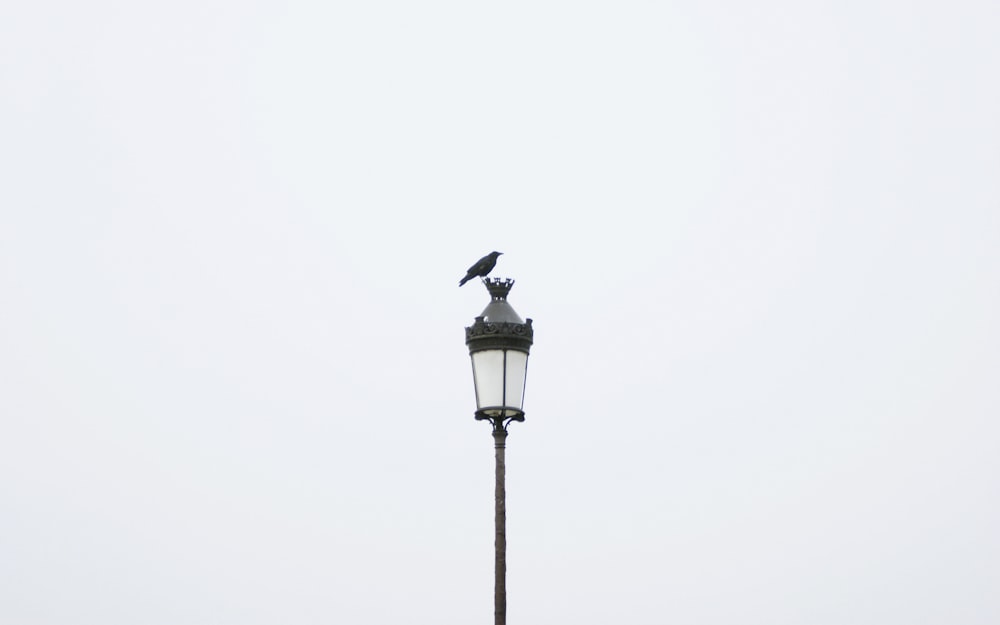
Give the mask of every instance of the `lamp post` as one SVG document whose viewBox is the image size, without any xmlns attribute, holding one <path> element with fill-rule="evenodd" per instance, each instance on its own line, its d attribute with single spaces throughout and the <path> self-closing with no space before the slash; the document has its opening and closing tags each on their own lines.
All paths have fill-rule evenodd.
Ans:
<svg viewBox="0 0 1000 625">
<path fill-rule="evenodd" d="M 495 625 L 506 625 L 506 613 L 505 458 L 504 454 L 508 425 L 513 421 L 524 421 L 523 400 L 529 351 L 533 341 L 532 319 L 522 320 L 505 299 L 515 281 L 484 278 L 483 282 L 491 294 L 491 301 L 470 327 L 466 327 L 466 342 L 471 356 L 477 405 L 475 419 L 491 422 L 494 441 L 496 466 L 495 473 Z"/>
</svg>

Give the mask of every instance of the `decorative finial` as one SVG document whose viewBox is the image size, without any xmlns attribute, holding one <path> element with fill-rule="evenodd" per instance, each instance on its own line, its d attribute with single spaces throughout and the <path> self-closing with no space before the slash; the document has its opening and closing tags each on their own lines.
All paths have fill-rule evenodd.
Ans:
<svg viewBox="0 0 1000 625">
<path fill-rule="evenodd" d="M 493 301 L 505 301 L 508 294 L 515 282 L 513 279 L 508 278 L 504 279 L 498 278 L 483 278 L 483 282 L 491 295 Z"/>
</svg>

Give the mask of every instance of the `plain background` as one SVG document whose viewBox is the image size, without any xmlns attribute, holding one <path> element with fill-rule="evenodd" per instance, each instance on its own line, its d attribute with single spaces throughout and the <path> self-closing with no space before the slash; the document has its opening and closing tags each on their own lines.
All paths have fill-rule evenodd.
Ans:
<svg viewBox="0 0 1000 625">
<path fill-rule="evenodd" d="M 509 623 L 769 625 L 992 625 L 1000 621 L 1000 153 L 1000 4 L 993 2 L 736 2 L 108 2 L 6 2 L 0 13 L 0 623 L 14 625 L 468 624 L 492 619 L 493 452 L 488 427 L 473 420 L 474 396 L 463 330 L 488 302 L 481 284 L 456 285 L 468 266 L 492 249 L 504 251 L 494 275 L 517 279 L 509 301 L 536 325 L 523 423 L 512 426 L 507 449 Z"/>
</svg>

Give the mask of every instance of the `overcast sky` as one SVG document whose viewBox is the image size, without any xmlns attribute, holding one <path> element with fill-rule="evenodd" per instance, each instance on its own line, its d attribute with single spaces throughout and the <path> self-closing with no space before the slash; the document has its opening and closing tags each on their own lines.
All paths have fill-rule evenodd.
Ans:
<svg viewBox="0 0 1000 625">
<path fill-rule="evenodd" d="M 995 0 L 938 2 L 398 2 L 11 2 L 0 6 L 0 623 L 14 625 L 279 625 L 491 622 L 493 591 L 493 439 L 477 421 L 464 329 L 489 301 L 481 283 L 456 286 L 468 266 L 491 249 L 504 252 L 493 275 L 517 279 L 509 301 L 535 325 L 523 424 L 512 425 L 507 450 L 509 623 L 591 625 L 993 625 L 1000 622 L 1000 6 Z"/>
</svg>

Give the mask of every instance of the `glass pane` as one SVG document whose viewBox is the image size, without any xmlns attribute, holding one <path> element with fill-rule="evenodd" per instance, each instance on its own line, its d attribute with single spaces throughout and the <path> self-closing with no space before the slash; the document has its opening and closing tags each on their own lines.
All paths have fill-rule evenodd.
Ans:
<svg viewBox="0 0 1000 625">
<path fill-rule="evenodd" d="M 509 350 L 506 356 L 506 372 L 505 405 L 520 410 L 522 409 L 527 360 L 527 354 L 519 351 Z"/>
<path fill-rule="evenodd" d="M 477 409 L 483 409 L 487 407 L 499 406 L 503 405 L 503 367 L 504 353 L 500 350 L 488 350 L 472 353 L 472 361 L 477 400 Z"/>
</svg>

